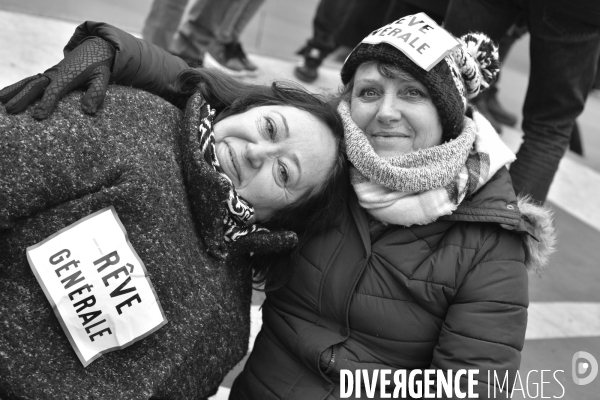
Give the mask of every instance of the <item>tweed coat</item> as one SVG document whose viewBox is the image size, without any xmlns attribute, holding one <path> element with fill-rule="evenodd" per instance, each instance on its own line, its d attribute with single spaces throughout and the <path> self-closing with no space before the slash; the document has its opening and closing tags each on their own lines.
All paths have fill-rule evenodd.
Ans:
<svg viewBox="0 0 600 400">
<path fill-rule="evenodd" d="M 222 222 L 230 186 L 205 163 L 199 148 L 198 132 L 200 95 L 191 98 L 183 120 L 181 111 L 156 96 L 137 90 L 115 86 L 110 88 L 105 102 L 96 116 L 85 115 L 80 110 L 78 93 L 67 96 L 48 120 L 40 122 L 31 118 L 32 107 L 23 114 L 12 116 L 0 111 L 0 398 L 45 399 L 145 399 L 152 398 L 177 399 L 204 398 L 214 393 L 224 377 L 246 354 L 248 347 L 251 283 L 248 251 L 267 251 L 275 249 L 262 235 L 261 249 L 251 248 L 249 240 L 234 248 L 224 243 Z M 105 354 L 85 368 L 81 365 L 27 262 L 25 249 L 84 217 L 112 204 L 128 233 L 130 242 L 144 263 L 168 321 L 166 325 L 146 338 L 124 349 Z"/>
</svg>

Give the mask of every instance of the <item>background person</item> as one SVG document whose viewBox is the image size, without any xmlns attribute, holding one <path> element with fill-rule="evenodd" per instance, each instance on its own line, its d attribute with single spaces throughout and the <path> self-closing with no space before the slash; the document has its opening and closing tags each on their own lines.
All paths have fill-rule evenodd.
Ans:
<svg viewBox="0 0 600 400">
<path fill-rule="evenodd" d="M 316 80 L 318 76 L 318 69 L 325 58 L 337 48 L 335 35 L 344 25 L 351 15 L 358 2 L 365 2 L 362 0 L 352 0 L 348 1 L 338 0 L 321 0 L 317 8 L 313 21 L 313 35 L 302 48 L 296 53 L 302 56 L 301 64 L 294 69 L 294 75 L 301 81 L 310 83 Z"/>
<path fill-rule="evenodd" d="M 265 0 L 196 0 L 191 8 L 187 21 L 178 29 L 187 4 L 188 0 L 154 0 L 150 12 L 145 22 L 142 34 L 144 39 L 186 60 L 189 65 L 203 65 L 206 57 L 207 66 L 223 68 L 227 72 L 239 76 L 255 75 L 258 68 L 247 56 L 239 39 L 241 34 L 249 22 L 263 4 Z"/>
<path fill-rule="evenodd" d="M 517 154 L 517 160 L 509 169 L 516 192 L 530 195 L 538 202 L 544 202 L 560 161 L 569 145 L 576 118 L 581 114 L 594 81 L 600 52 L 600 2 L 589 0 L 564 1 L 560 0 L 547 1 L 537 0 L 514 1 L 510 0 L 493 1 L 485 0 L 451 0 L 445 20 L 445 26 L 452 34 L 461 35 L 470 31 L 482 31 L 496 41 L 500 40 L 519 15 L 524 15 L 530 35 L 530 77 L 523 110 L 522 128 L 524 133 L 523 142 Z"/>
</svg>

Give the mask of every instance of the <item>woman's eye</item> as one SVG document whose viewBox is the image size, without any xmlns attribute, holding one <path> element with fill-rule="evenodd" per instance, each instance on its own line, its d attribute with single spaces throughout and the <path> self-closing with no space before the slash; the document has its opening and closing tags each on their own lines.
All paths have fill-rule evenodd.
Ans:
<svg viewBox="0 0 600 400">
<path fill-rule="evenodd" d="M 274 140 L 276 136 L 276 126 L 271 118 L 267 117 L 265 117 L 265 127 L 269 137 L 272 140 Z"/>
<path fill-rule="evenodd" d="M 423 93 L 418 89 L 413 88 L 406 90 L 406 94 L 410 97 L 423 97 Z"/>
<path fill-rule="evenodd" d="M 279 165 L 278 170 L 279 168 L 279 175 L 281 180 L 284 184 L 285 185 L 288 183 L 289 179 L 289 175 L 287 169 L 284 164 L 280 162 Z"/>
<path fill-rule="evenodd" d="M 375 89 L 369 88 L 365 88 L 360 91 L 360 96 L 362 97 L 371 98 L 377 96 L 377 92 Z"/>
</svg>

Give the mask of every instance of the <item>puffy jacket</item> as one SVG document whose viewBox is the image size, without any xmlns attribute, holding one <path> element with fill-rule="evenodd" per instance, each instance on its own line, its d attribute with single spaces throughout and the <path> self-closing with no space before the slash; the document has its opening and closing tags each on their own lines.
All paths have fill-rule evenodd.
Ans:
<svg viewBox="0 0 600 400">
<path fill-rule="evenodd" d="M 282 262 L 281 268 L 293 268 L 292 276 L 283 287 L 267 294 L 263 309 L 263 326 L 244 369 L 233 385 L 230 399 L 331 399 L 340 397 L 339 370 L 376 369 L 479 369 L 477 391 L 480 399 L 487 398 L 487 370 L 495 370 L 503 374 L 507 371 L 511 383 L 519 367 L 527 320 L 528 292 L 528 269 L 533 270 L 544 264 L 553 239 L 553 230 L 549 215 L 541 209 L 515 196 L 507 170 L 503 168 L 478 192 L 453 214 L 428 225 L 408 227 L 391 226 L 377 238 L 370 238 L 367 216 L 354 197 L 350 198 L 345 209 L 343 222 L 339 228 L 312 239 L 302 248 L 295 259 Z M 319 362 L 323 355 L 329 356 L 332 350 L 335 355 L 330 373 L 325 374 Z"/>
</svg>

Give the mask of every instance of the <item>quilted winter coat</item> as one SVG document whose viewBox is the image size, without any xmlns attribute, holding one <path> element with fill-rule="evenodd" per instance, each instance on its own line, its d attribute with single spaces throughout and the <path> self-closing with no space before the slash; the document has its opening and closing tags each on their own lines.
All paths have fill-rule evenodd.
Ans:
<svg viewBox="0 0 600 400">
<path fill-rule="evenodd" d="M 371 377 L 374 369 L 448 369 L 478 368 L 478 384 L 475 388 L 481 400 L 487 398 L 487 371 L 493 369 L 504 375 L 508 370 L 510 383 L 519 368 L 527 321 L 528 291 L 528 271 L 543 266 L 553 241 L 553 230 L 548 212 L 515 197 L 507 170 L 503 168 L 479 191 L 453 214 L 428 225 L 407 227 L 391 226 L 377 238 L 370 238 L 367 215 L 359 206 L 355 197 L 349 198 L 341 227 L 310 240 L 295 259 L 282 261 L 281 268 L 293 268 L 291 279 L 280 289 L 268 293 L 263 308 L 263 326 L 243 371 L 234 383 L 230 399 L 334 399 L 340 396 L 340 369 L 367 369 Z M 325 374 L 319 360 L 329 358 L 333 348 L 334 355 L 331 372 Z"/>
</svg>

